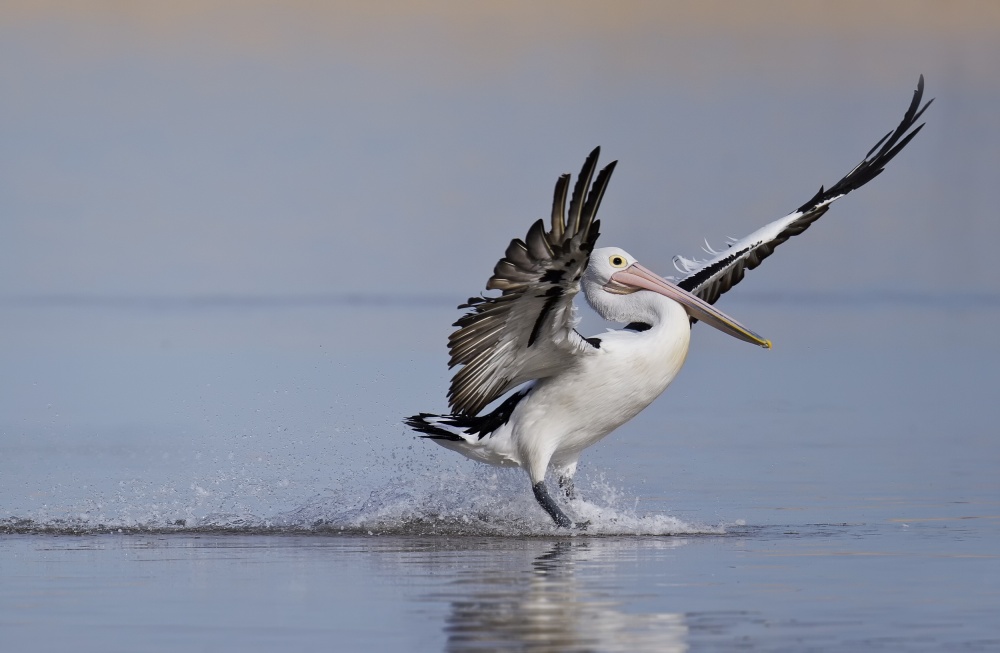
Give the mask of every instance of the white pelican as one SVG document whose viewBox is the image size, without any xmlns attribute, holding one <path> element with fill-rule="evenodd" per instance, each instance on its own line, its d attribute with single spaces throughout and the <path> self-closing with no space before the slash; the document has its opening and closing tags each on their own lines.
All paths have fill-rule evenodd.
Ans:
<svg viewBox="0 0 1000 653">
<path fill-rule="evenodd" d="M 419 413 L 405 422 L 425 437 L 477 461 L 503 466 L 520 466 L 528 472 L 536 500 L 560 528 L 574 525 L 547 490 L 544 476 L 551 465 L 566 498 L 574 498 L 573 478 L 581 453 L 643 410 L 665 390 L 681 369 L 688 352 L 691 326 L 697 319 L 742 340 L 769 348 L 771 343 L 710 305 L 791 236 L 800 234 L 827 211 L 831 203 L 875 178 L 924 125 L 914 125 L 931 101 L 921 106 L 924 85 L 922 75 L 901 123 L 875 145 L 858 165 L 829 189 L 823 188 L 794 212 L 767 225 L 706 260 L 673 258 L 681 277 L 668 280 L 643 267 L 625 250 L 614 247 L 594 249 L 600 227 L 595 217 L 616 162 L 604 167 L 591 185 L 600 149 L 594 149 L 584 164 L 565 212 L 570 175 L 561 175 L 556 184 L 549 231 L 540 219 L 531 226 L 524 240 L 513 239 L 485 287 L 501 295 L 474 297 L 458 307 L 470 310 L 453 325 L 459 328 L 449 337 L 450 367 L 459 366 L 448 393 L 451 415 Z M 588 339 L 577 332 L 573 298 L 582 289 L 587 302 L 602 318 L 628 325 Z M 484 408 L 510 391 L 514 391 L 489 413 L 479 414 Z"/>
</svg>

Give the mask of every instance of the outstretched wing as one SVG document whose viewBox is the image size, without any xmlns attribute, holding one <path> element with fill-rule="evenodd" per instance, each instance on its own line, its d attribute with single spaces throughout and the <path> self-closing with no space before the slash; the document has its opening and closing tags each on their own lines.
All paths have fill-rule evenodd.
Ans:
<svg viewBox="0 0 1000 653">
<path fill-rule="evenodd" d="M 546 231 L 541 219 L 532 225 L 525 238 L 512 240 L 487 284 L 487 289 L 503 291 L 496 297 L 474 297 L 458 307 L 471 309 L 453 325 L 459 328 L 449 336 L 450 367 L 462 366 L 453 377 L 448 396 L 451 409 L 456 414 L 473 415 L 509 390 L 527 381 L 552 375 L 567 368 L 576 354 L 585 354 L 594 349 L 574 330 L 575 318 L 573 298 L 580 289 L 580 280 L 599 234 L 599 222 L 595 218 L 616 161 L 602 169 L 591 187 L 600 148 L 595 148 L 584 163 L 570 199 L 568 217 L 565 210 L 570 174 L 561 175 L 555 187 L 550 230 Z"/>
<path fill-rule="evenodd" d="M 674 265 L 684 276 L 676 283 L 682 288 L 712 304 L 724 293 L 741 281 L 746 270 L 753 270 L 780 245 L 791 237 L 801 233 L 822 216 L 833 202 L 869 182 L 881 173 L 886 165 L 918 134 L 924 124 L 913 128 L 916 122 L 933 100 L 920 107 L 924 89 L 924 79 L 921 75 L 911 103 L 899 125 L 879 141 L 854 169 L 828 189 L 821 187 L 815 196 L 792 213 L 765 226 L 739 241 L 734 242 L 723 252 L 709 251 L 716 256 L 706 260 L 693 260 L 678 256 L 674 256 Z"/>
</svg>

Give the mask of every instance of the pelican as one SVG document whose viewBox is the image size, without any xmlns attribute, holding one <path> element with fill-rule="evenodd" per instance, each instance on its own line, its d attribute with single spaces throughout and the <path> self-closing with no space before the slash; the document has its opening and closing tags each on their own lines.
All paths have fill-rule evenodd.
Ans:
<svg viewBox="0 0 1000 653">
<path fill-rule="evenodd" d="M 526 469 L 536 501 L 560 528 L 575 525 L 549 491 L 544 480 L 550 467 L 566 500 L 576 498 L 573 480 L 581 453 L 638 414 L 663 392 L 680 371 L 688 354 L 691 326 L 699 320 L 741 340 L 769 349 L 772 343 L 712 306 L 716 300 L 771 254 L 775 247 L 804 231 L 827 211 L 833 202 L 874 179 L 924 126 L 913 127 L 931 102 L 921 105 L 924 83 L 922 74 L 900 125 L 885 135 L 851 171 L 829 188 L 822 188 L 798 209 L 701 260 L 673 257 L 681 277 L 661 277 L 640 264 L 626 250 L 615 247 L 594 248 L 599 234 L 598 210 L 616 163 L 610 163 L 593 178 L 601 148 L 594 149 L 584 163 L 565 209 L 571 175 L 563 174 L 556 183 L 549 230 L 541 219 L 532 224 L 524 239 L 513 239 L 485 287 L 501 294 L 472 297 L 458 308 L 466 310 L 449 339 L 450 367 L 461 366 L 452 378 L 448 395 L 450 414 L 419 413 L 404 422 L 425 437 L 479 462 Z M 576 331 L 577 319 L 573 299 L 581 289 L 588 304 L 604 319 L 627 326 L 587 338 Z M 489 413 L 483 410 L 506 395 Z"/>
</svg>

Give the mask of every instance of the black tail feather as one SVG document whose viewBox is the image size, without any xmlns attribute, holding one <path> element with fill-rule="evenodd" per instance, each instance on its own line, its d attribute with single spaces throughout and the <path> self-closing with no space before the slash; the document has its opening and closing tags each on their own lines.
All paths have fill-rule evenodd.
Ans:
<svg viewBox="0 0 1000 653">
<path fill-rule="evenodd" d="M 425 434 L 419 437 L 453 441 L 461 441 L 464 439 L 457 434 L 443 429 L 428 421 L 427 418 L 438 417 L 447 417 L 428 413 L 420 413 L 420 414 L 409 417 L 404 420 L 405 424 L 416 431 Z"/>
<path fill-rule="evenodd" d="M 411 428 L 421 433 L 427 434 L 420 437 L 455 441 L 463 441 L 468 439 L 456 433 L 445 429 L 428 419 L 432 418 L 440 423 L 462 431 L 468 435 L 481 439 L 490 435 L 502 426 L 508 422 L 516 406 L 530 392 L 530 388 L 526 388 L 511 395 L 491 412 L 485 415 L 477 416 L 470 416 L 458 414 L 446 415 L 438 415 L 427 413 L 422 413 L 405 419 L 404 423 Z"/>
</svg>

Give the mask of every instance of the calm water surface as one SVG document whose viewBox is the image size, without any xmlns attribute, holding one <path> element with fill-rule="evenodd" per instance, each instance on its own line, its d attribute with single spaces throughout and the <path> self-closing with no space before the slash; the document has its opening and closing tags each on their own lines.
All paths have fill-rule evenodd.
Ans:
<svg viewBox="0 0 1000 653">
<path fill-rule="evenodd" d="M 521 472 L 486 469 L 412 437 L 398 422 L 403 414 L 442 408 L 447 376 L 438 344 L 453 311 L 446 305 L 361 307 L 348 305 L 151 307 L 7 306 L 2 310 L 9 336 L 3 348 L 0 534 L 0 629 L 12 650 L 393 650 L 996 650 L 1000 645 L 1000 499 L 993 372 L 1000 361 L 990 341 L 997 308 L 977 300 L 957 308 L 940 300 L 799 302 L 749 295 L 727 307 L 778 343 L 767 353 L 697 328 L 688 366 L 666 396 L 583 458 L 580 486 L 585 500 L 569 508 L 592 522 L 591 531 L 570 537 L 555 532 L 533 501 Z M 329 347 L 343 333 L 346 316 L 372 326 L 351 353 Z M 384 346 L 385 332 L 405 323 L 412 340 Z"/>
<path fill-rule="evenodd" d="M 698 650 L 995 650 L 1000 643 L 995 622 L 997 556 L 985 528 L 977 524 L 936 522 L 908 525 L 811 525 L 735 528 L 728 535 L 639 538 L 330 537 L 238 535 L 110 535 L 71 537 L 7 536 L 1 543 L 6 570 L 0 601 L 5 639 L 19 650 L 252 650 L 525 650 L 671 651 Z"/>
</svg>

